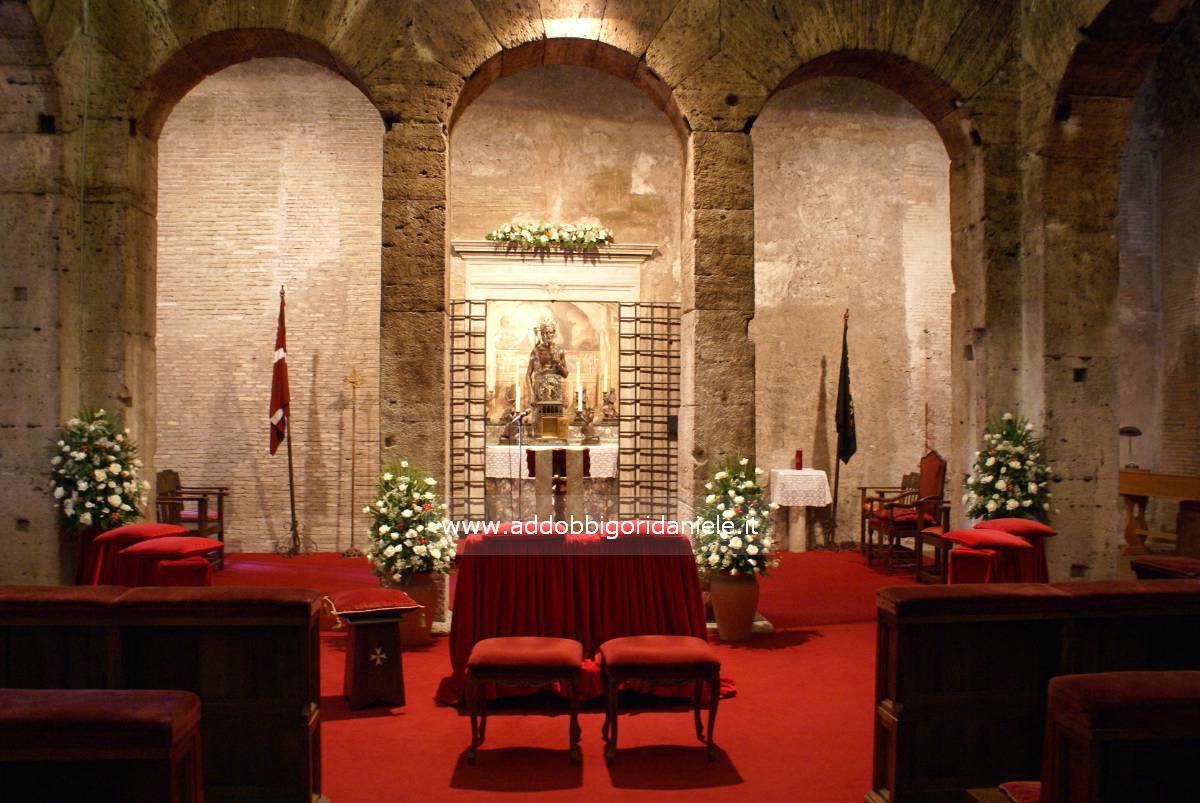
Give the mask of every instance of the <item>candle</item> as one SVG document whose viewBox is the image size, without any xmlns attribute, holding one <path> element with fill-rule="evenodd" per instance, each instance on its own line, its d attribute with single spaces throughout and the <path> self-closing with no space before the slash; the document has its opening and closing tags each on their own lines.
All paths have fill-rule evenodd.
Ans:
<svg viewBox="0 0 1200 803">
<path fill-rule="evenodd" d="M 583 379 L 581 371 L 580 360 L 576 358 L 575 363 L 577 399 L 577 409 L 579 412 L 583 412 Z"/>
</svg>

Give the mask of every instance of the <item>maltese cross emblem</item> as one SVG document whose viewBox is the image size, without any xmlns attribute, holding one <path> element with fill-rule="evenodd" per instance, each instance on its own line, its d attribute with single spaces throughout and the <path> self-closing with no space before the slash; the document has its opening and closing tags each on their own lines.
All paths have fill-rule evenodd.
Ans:
<svg viewBox="0 0 1200 803">
<path fill-rule="evenodd" d="M 383 651 L 381 647 L 376 647 L 372 654 L 369 656 L 369 660 L 378 667 L 382 666 L 387 659 L 387 654 Z"/>
</svg>

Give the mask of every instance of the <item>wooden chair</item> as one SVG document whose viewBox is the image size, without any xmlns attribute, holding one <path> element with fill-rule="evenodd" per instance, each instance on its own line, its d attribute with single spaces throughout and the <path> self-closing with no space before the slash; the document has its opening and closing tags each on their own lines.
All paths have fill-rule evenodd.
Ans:
<svg viewBox="0 0 1200 803">
<path fill-rule="evenodd" d="M 875 507 L 876 502 L 885 499 L 889 493 L 893 496 L 919 488 L 919 472 L 914 472 L 903 475 L 899 486 L 859 486 L 860 494 L 860 533 L 859 550 L 866 555 L 868 565 L 872 564 L 873 556 L 870 525 L 871 512 Z"/>
<path fill-rule="evenodd" d="M 224 515 L 225 497 L 229 488 L 222 486 L 183 486 L 177 472 L 173 470 L 164 470 L 157 473 L 157 488 L 156 507 L 159 522 L 183 526 L 191 533 L 199 537 L 212 537 L 224 542 Z"/>
<path fill-rule="evenodd" d="M 943 536 L 949 529 L 949 504 L 941 499 L 929 499 L 918 503 L 921 510 L 921 518 L 930 520 L 933 524 L 920 528 L 915 535 L 914 546 L 916 565 L 916 578 L 919 582 L 948 583 L 950 552 L 954 545 Z M 930 565 L 925 562 L 924 553 L 926 545 L 933 548 L 933 561 Z"/>
<path fill-rule="evenodd" d="M 868 531 L 869 549 L 874 550 L 874 534 L 878 533 L 880 540 L 879 548 L 882 552 L 886 570 L 890 574 L 898 564 L 896 558 L 902 552 L 904 539 L 917 537 L 921 530 L 938 521 L 928 513 L 936 503 L 938 511 L 944 503 L 943 499 L 946 470 L 946 461 L 934 449 L 921 458 L 918 485 L 916 489 L 905 490 L 893 497 L 882 497 L 871 500 L 870 522 Z M 912 565 L 918 565 L 920 558 L 916 553 L 914 544 Z"/>
</svg>

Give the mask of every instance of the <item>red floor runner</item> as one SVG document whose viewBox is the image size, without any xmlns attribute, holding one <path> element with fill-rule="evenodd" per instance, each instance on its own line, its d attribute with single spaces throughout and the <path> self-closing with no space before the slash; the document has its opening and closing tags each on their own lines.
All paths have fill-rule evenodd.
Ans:
<svg viewBox="0 0 1200 803">
<path fill-rule="evenodd" d="M 912 583 L 904 574 L 890 577 L 867 567 L 857 553 L 831 553 L 784 554 L 781 566 L 762 582 L 760 609 L 777 629 L 742 646 L 718 644 L 724 674 L 736 680 L 738 695 L 721 703 L 715 734 L 721 753 L 716 763 L 707 763 L 686 714 L 649 707 L 621 720 L 619 760 L 610 767 L 603 762 L 600 711 L 592 706 L 583 713 L 583 766 L 573 766 L 566 757 L 567 726 L 561 701 L 542 698 L 492 710 L 486 742 L 474 767 L 461 757 L 469 738 L 469 722 L 458 711 L 432 703 L 437 682 L 449 669 L 445 638 L 437 638 L 431 646 L 404 654 L 408 706 L 350 711 L 341 696 L 345 638 L 341 630 L 322 633 L 322 739 L 324 791 L 332 803 L 501 797 L 509 793 L 553 799 L 742 799 L 835 802 L 861 801 L 869 785 L 874 667 L 874 591 L 881 586 Z M 219 585 L 302 586 L 325 593 L 376 584 L 364 559 L 344 559 L 334 554 L 287 557 L 257 554 L 230 554 L 216 580 Z"/>
</svg>

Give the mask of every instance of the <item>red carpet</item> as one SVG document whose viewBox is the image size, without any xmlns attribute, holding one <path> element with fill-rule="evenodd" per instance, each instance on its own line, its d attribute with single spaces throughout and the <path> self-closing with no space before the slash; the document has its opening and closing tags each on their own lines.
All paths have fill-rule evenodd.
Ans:
<svg viewBox="0 0 1200 803">
<path fill-rule="evenodd" d="M 781 566 L 762 582 L 761 612 L 777 627 L 774 634 L 754 637 L 746 646 L 718 645 L 723 671 L 736 682 L 737 696 L 721 703 L 715 734 L 721 752 L 716 763 L 707 763 L 687 714 L 651 708 L 621 719 L 621 753 L 612 767 L 603 762 L 599 709 L 591 707 L 582 716 L 584 762 L 574 767 L 566 756 L 567 727 L 562 702 L 542 697 L 492 709 L 486 741 L 474 767 L 461 756 L 470 738 L 467 717 L 432 702 L 437 683 L 449 668 L 445 638 L 404 655 L 408 706 L 349 711 L 341 696 L 345 636 L 340 630 L 322 633 L 322 739 L 324 791 L 332 803 L 503 797 L 510 794 L 556 799 L 742 799 L 825 802 L 861 801 L 870 781 L 874 665 L 874 590 L 880 586 L 912 583 L 906 575 L 887 576 L 866 567 L 858 553 L 831 553 L 784 554 Z M 363 559 L 346 560 L 330 553 L 289 558 L 274 555 L 230 554 L 216 581 L 220 585 L 303 586 L 326 592 L 376 584 Z"/>
</svg>

